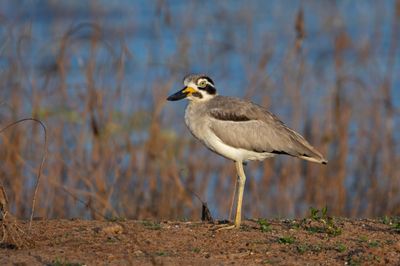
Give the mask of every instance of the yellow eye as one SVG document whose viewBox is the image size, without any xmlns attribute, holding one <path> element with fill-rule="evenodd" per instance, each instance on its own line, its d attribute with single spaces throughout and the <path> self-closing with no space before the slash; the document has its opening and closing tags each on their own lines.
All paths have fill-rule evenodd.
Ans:
<svg viewBox="0 0 400 266">
<path fill-rule="evenodd" d="M 207 86 L 207 82 L 205 80 L 201 80 L 198 84 L 199 87 L 204 88 Z"/>
</svg>

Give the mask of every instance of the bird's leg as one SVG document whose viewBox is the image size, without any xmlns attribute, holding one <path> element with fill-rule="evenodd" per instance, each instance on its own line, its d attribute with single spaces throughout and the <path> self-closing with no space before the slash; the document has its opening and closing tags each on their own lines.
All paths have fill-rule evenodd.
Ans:
<svg viewBox="0 0 400 266">
<path fill-rule="evenodd" d="M 241 219 L 241 210 L 242 206 L 243 194 L 245 183 L 246 177 L 244 173 L 243 167 L 243 163 L 241 162 L 235 162 L 235 164 L 238 176 L 237 180 L 237 184 L 235 186 L 235 190 L 238 189 L 238 196 L 236 210 L 236 214 L 235 221 L 233 225 L 224 225 L 218 229 L 217 230 L 217 231 L 231 229 L 240 229 Z"/>
<path fill-rule="evenodd" d="M 237 180 L 234 184 L 234 189 L 232 194 L 230 206 L 229 213 L 229 219 L 227 220 L 231 220 L 232 216 L 233 207 L 236 194 L 237 188 L 238 186 L 237 185 L 239 181 L 239 177 L 237 175 Z"/>
<path fill-rule="evenodd" d="M 241 162 L 235 162 L 237 172 L 238 176 L 238 195 L 236 211 L 235 223 L 234 224 L 237 229 L 241 228 L 240 227 L 241 221 L 241 211 L 242 207 L 243 195 L 245 184 L 246 178 L 243 167 L 243 163 Z"/>
<path fill-rule="evenodd" d="M 234 201 L 236 193 L 237 190 L 240 189 L 241 185 L 240 186 L 242 178 L 240 176 L 240 172 L 238 169 L 237 162 L 235 162 L 237 173 L 237 179 L 235 183 L 233 194 L 231 200 L 230 210 L 229 215 L 229 220 L 231 220 L 232 213 Z M 240 226 L 240 221 L 241 213 L 240 215 L 241 210 L 240 210 L 238 205 L 236 207 L 237 214 L 236 212 L 235 223 L 232 225 L 227 225 L 217 226 L 219 227 L 216 231 L 231 229 L 239 228 Z M 239 216 L 239 226 L 237 226 L 237 220 Z M 239 205 L 239 196 L 238 198 L 238 203 Z M 241 165 L 242 165 L 242 163 L 238 163 Z M 238 217 L 238 213 L 239 211 L 239 215 Z M 240 196 L 240 191 L 239 194 Z M 243 196 L 243 191 L 242 194 Z"/>
</svg>

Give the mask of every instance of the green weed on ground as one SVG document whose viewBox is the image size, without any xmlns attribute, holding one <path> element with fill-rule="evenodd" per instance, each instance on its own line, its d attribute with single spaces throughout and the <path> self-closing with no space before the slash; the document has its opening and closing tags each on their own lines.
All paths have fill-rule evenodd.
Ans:
<svg viewBox="0 0 400 266">
<path fill-rule="evenodd" d="M 333 217 L 327 216 L 328 210 L 327 206 L 321 209 L 321 210 L 311 207 L 309 217 L 302 220 L 301 227 L 308 231 L 312 233 L 325 233 L 329 236 L 337 236 L 342 233 L 342 229 L 338 226 Z"/>
<path fill-rule="evenodd" d="M 161 229 L 161 225 L 159 222 L 149 221 L 145 221 L 147 220 L 143 221 L 142 222 L 143 226 L 148 229 L 153 230 L 159 230 Z"/>
<path fill-rule="evenodd" d="M 284 244 L 293 244 L 295 241 L 294 237 L 290 236 L 282 236 L 284 237 L 279 237 L 277 241 L 279 242 L 277 243 Z"/>
<path fill-rule="evenodd" d="M 381 220 L 383 224 L 388 225 L 389 225 L 391 229 L 398 233 L 400 233 L 400 216 L 395 216 L 391 217 L 387 216 L 383 216 Z"/>
<path fill-rule="evenodd" d="M 267 232 L 271 231 L 270 224 L 266 219 L 258 219 L 258 221 L 257 222 L 260 227 L 261 232 Z"/>
<path fill-rule="evenodd" d="M 64 259 L 58 258 L 55 259 L 55 260 L 48 264 L 48 265 L 53 266 L 81 266 L 85 265 L 83 263 L 69 262 Z"/>
</svg>

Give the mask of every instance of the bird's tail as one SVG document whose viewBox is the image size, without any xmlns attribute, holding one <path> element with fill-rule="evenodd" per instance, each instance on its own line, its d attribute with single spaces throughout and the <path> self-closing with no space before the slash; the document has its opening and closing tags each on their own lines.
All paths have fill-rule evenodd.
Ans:
<svg viewBox="0 0 400 266">
<path fill-rule="evenodd" d="M 303 153 L 298 155 L 299 158 L 313 162 L 317 163 L 324 164 L 326 165 L 328 162 L 322 155 L 319 151 L 318 151 L 305 140 L 303 139 L 304 140 L 302 144 L 304 148 L 305 153 L 304 151 Z"/>
<path fill-rule="evenodd" d="M 299 158 L 312 162 L 323 164 L 327 164 L 328 162 L 327 160 L 322 157 L 317 158 L 315 157 L 310 157 L 306 156 L 302 155 L 304 156 L 299 156 Z"/>
<path fill-rule="evenodd" d="M 290 130 L 293 134 L 295 137 L 292 139 L 297 143 L 298 147 L 297 151 L 298 151 L 297 157 L 309 161 L 322 164 L 327 164 L 328 162 L 322 155 L 319 151 L 318 151 L 306 140 L 301 135 L 296 132 L 292 130 Z"/>
</svg>

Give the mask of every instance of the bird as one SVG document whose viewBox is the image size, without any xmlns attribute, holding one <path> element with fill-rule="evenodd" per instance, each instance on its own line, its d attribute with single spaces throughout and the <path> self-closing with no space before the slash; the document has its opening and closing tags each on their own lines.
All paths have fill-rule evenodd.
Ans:
<svg viewBox="0 0 400 266">
<path fill-rule="evenodd" d="M 327 160 L 301 135 L 287 126 L 275 115 L 263 107 L 252 102 L 233 97 L 219 95 L 213 80 L 209 76 L 202 74 L 188 74 L 183 80 L 184 88 L 168 97 L 168 101 L 188 100 L 184 115 L 185 123 L 192 135 L 205 145 L 210 150 L 234 162 L 236 167 L 237 175 L 237 190 L 236 213 L 234 224 L 226 226 L 226 229 L 239 229 L 241 224 L 243 196 L 246 178 L 243 165 L 249 161 L 257 160 L 259 161 L 279 155 L 286 155 L 321 164 L 327 164 Z"/>
</svg>

